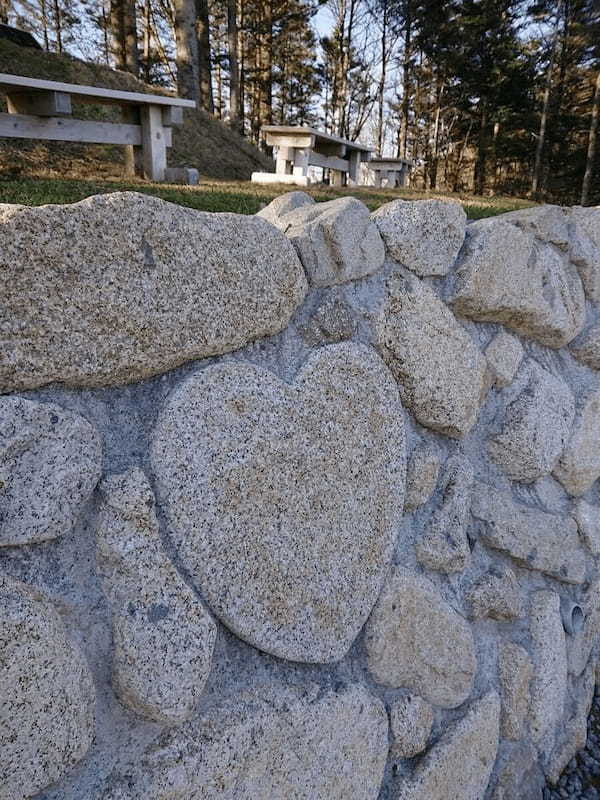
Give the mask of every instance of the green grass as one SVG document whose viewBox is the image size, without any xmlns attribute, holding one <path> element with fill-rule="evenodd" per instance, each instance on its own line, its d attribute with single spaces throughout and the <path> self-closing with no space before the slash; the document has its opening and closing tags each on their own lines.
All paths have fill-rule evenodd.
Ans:
<svg viewBox="0 0 600 800">
<path fill-rule="evenodd" d="M 282 185 L 261 186 L 245 182 L 220 182 L 213 180 L 203 181 L 198 187 L 186 187 L 152 183 L 140 180 L 120 181 L 110 179 L 84 180 L 27 177 L 18 179 L 12 178 L 0 178 L 0 202 L 35 206 L 54 203 L 60 204 L 76 202 L 94 194 L 118 191 L 136 191 L 154 195 L 170 202 L 206 211 L 218 212 L 225 211 L 247 214 L 254 214 L 277 195 L 290 191 L 293 187 Z M 307 190 L 318 202 L 351 195 L 360 199 L 372 210 L 389 201 L 400 197 L 407 199 L 423 199 L 429 197 L 452 199 L 461 202 L 469 218 L 474 219 L 495 215 L 532 205 L 529 201 L 517 198 L 501 197 L 478 197 L 467 195 L 431 193 L 410 189 L 375 189 L 367 187 L 337 188 L 315 185 Z"/>
</svg>

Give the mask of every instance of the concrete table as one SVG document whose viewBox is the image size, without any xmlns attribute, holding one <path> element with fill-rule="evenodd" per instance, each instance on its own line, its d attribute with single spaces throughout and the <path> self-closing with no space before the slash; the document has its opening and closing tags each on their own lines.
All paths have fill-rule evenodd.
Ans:
<svg viewBox="0 0 600 800">
<path fill-rule="evenodd" d="M 368 169 L 374 173 L 374 186 L 381 187 L 384 180 L 387 180 L 387 185 L 392 188 L 399 186 L 406 186 L 409 173 L 413 163 L 403 158 L 373 158 L 369 160 Z"/>
<path fill-rule="evenodd" d="M 0 113 L 0 137 L 35 139 L 89 143 L 127 145 L 141 148 L 144 176 L 153 181 L 164 181 L 166 172 L 166 151 L 171 145 L 171 127 L 183 123 L 183 108 L 195 108 L 195 102 L 177 97 L 115 90 L 31 78 L 0 73 L 0 93 L 6 94 L 8 113 Z M 72 118 L 71 98 L 80 103 L 113 104 L 139 110 L 139 124 L 103 122 Z"/>
<path fill-rule="evenodd" d="M 331 174 L 331 184 L 335 186 L 343 186 L 345 179 L 354 184 L 358 183 L 360 164 L 370 160 L 373 149 L 357 142 L 353 142 L 307 127 L 270 125 L 262 128 L 267 144 L 276 148 L 276 173 L 254 172 L 251 181 L 259 183 L 288 183 L 303 186 L 309 185 L 308 167 L 313 166 L 329 169 Z"/>
</svg>

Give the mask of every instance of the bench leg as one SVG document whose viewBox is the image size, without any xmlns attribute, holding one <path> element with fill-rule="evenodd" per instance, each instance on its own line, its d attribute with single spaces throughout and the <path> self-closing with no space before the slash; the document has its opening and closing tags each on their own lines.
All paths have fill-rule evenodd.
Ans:
<svg viewBox="0 0 600 800">
<path fill-rule="evenodd" d="M 330 169 L 330 186 L 341 187 L 343 186 L 343 179 L 344 173 L 339 170 Z"/>
<path fill-rule="evenodd" d="M 349 170 L 348 177 L 350 185 L 358 185 L 360 176 L 361 153 L 356 151 L 352 151 L 349 158 Z"/>
<path fill-rule="evenodd" d="M 167 161 L 166 157 L 167 145 L 165 129 L 163 125 L 161 108 L 156 106 L 147 106 L 140 109 L 142 132 L 142 155 L 144 176 L 150 180 L 159 182 L 164 181 Z"/>
<path fill-rule="evenodd" d="M 287 174 L 292 174 L 292 164 L 294 156 L 294 148 L 280 147 L 278 149 L 276 161 L 276 173 L 284 175 Z"/>
<path fill-rule="evenodd" d="M 310 156 L 310 150 L 296 148 L 294 155 L 293 175 L 299 177 L 305 177 L 308 175 L 308 171 Z"/>
</svg>

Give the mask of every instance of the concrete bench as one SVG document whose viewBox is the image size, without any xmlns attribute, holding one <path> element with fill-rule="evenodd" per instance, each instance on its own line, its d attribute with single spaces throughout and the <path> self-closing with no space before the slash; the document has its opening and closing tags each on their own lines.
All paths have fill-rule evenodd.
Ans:
<svg viewBox="0 0 600 800">
<path fill-rule="evenodd" d="M 31 78 L 0 73 L 0 93 L 6 94 L 8 113 L 0 113 L 0 137 L 35 139 L 103 144 L 130 145 L 141 149 L 143 176 L 154 181 L 165 181 L 167 148 L 171 146 L 171 127 L 183 123 L 183 108 L 195 108 L 195 102 L 177 97 L 113 90 Z M 72 118 L 72 98 L 78 103 L 111 104 L 139 111 L 139 124 L 102 122 Z"/>
<path fill-rule="evenodd" d="M 360 163 L 370 161 L 373 148 L 318 131 L 310 127 L 288 126 L 263 126 L 262 131 L 265 135 L 267 144 L 276 148 L 276 173 L 256 172 L 252 174 L 252 181 L 258 183 L 288 183 L 303 186 L 309 185 L 308 167 L 313 166 L 330 169 L 332 186 L 342 186 L 346 178 L 353 184 L 358 183 Z"/>
<path fill-rule="evenodd" d="M 398 186 L 406 186 L 409 173 L 413 163 L 403 158 L 372 158 L 368 164 L 368 169 L 374 173 L 374 186 L 380 188 L 385 181 L 388 188 L 395 188 Z"/>
</svg>

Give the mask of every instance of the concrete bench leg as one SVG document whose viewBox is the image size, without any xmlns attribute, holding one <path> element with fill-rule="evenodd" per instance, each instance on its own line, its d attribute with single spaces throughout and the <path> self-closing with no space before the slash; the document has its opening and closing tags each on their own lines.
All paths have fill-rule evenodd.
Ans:
<svg viewBox="0 0 600 800">
<path fill-rule="evenodd" d="M 154 181 L 164 181 L 167 162 L 166 154 L 167 150 L 166 132 L 162 120 L 162 111 L 160 107 L 154 106 L 145 106 L 140 109 L 142 132 L 142 155 L 144 176 L 148 179 Z"/>
<path fill-rule="evenodd" d="M 342 187 L 343 183 L 344 173 L 338 170 L 333 170 L 333 168 L 330 172 L 330 182 L 331 186 Z"/>
<path fill-rule="evenodd" d="M 301 149 L 299 148 L 295 150 L 294 157 L 293 175 L 297 177 L 305 177 L 308 175 L 308 171 L 310 156 L 310 149 Z"/>
</svg>

